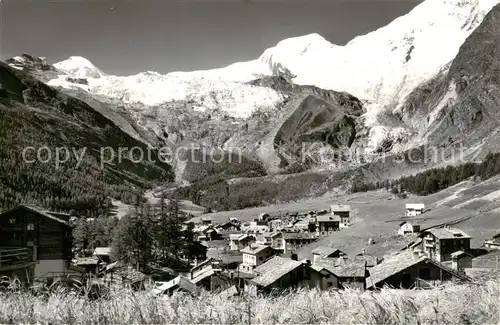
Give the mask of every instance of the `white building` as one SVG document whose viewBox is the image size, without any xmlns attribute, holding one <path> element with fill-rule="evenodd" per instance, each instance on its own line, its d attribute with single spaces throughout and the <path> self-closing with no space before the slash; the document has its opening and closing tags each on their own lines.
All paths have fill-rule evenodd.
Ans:
<svg viewBox="0 0 500 325">
<path fill-rule="evenodd" d="M 276 219 L 269 221 L 269 223 L 268 224 L 270 229 L 274 231 L 279 231 L 283 229 L 284 228 L 284 224 L 282 220 L 283 219 Z"/>
<path fill-rule="evenodd" d="M 330 210 L 331 208 L 331 212 L 334 216 L 338 216 L 340 219 L 339 227 L 340 229 L 347 228 L 350 226 L 351 218 L 351 207 L 350 205 L 346 205 L 334 204 L 336 205 L 331 205 Z"/>
<path fill-rule="evenodd" d="M 239 266 L 239 271 L 246 273 L 252 273 L 255 268 L 256 267 L 264 263 L 266 260 L 275 255 L 275 250 L 269 246 L 265 245 L 253 244 L 241 250 L 243 256 L 243 262 Z"/>
<path fill-rule="evenodd" d="M 402 236 L 403 236 L 420 232 L 420 226 L 418 225 L 414 225 L 408 222 L 405 221 L 399 224 L 398 234 Z"/>
<path fill-rule="evenodd" d="M 230 234 L 229 237 L 229 249 L 233 251 L 242 249 L 247 246 L 250 245 L 256 241 L 256 237 L 252 235 L 244 234 Z"/>
<path fill-rule="evenodd" d="M 406 216 L 409 217 L 414 217 L 423 213 L 424 213 L 425 209 L 425 204 L 421 203 L 417 203 L 419 204 L 406 204 Z"/>
</svg>

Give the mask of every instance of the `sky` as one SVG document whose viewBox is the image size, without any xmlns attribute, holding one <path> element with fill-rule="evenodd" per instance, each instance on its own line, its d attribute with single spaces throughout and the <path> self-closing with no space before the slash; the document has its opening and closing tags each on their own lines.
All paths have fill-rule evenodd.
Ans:
<svg viewBox="0 0 500 325">
<path fill-rule="evenodd" d="M 381 27 L 407 12 L 420 3 L 416 0 L 188 0 L 177 1 L 170 0 L 0 0 L 1 32 L 0 47 L 1 61 L 23 53 L 47 57 L 53 64 L 74 55 L 86 57 L 107 74 L 127 75 L 145 71 L 156 71 L 161 73 L 218 68 L 237 62 L 256 59 L 268 48 L 286 38 L 314 33 L 318 33 L 334 44 L 343 45 L 357 35 L 362 35 Z"/>
</svg>

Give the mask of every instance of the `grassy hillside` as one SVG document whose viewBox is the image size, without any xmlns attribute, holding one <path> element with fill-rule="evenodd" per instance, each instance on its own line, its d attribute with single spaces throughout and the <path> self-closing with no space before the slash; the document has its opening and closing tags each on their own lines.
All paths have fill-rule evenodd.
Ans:
<svg viewBox="0 0 500 325">
<path fill-rule="evenodd" d="M 76 210 L 79 214 L 97 215 L 106 211 L 109 203 L 108 196 L 131 204 L 143 190 L 157 182 L 167 181 L 173 178 L 169 164 L 144 162 L 134 163 L 128 153 L 123 152 L 119 160 L 118 148 L 140 148 L 147 154 L 146 145 L 125 133 L 107 118 L 83 102 L 63 94 L 24 73 L 0 63 L 0 135 L 0 208 L 6 209 L 20 203 L 36 203 L 51 209 L 62 210 Z M 114 161 L 101 168 L 101 148 L 111 147 L 116 154 Z M 67 152 L 61 153 L 61 158 L 69 160 L 56 166 L 55 154 L 57 148 L 66 148 L 70 154 L 66 156 Z M 44 160 L 37 159 L 36 152 L 43 147 L 49 148 L 39 156 Z M 35 162 L 27 162 L 23 157 L 23 150 L 32 147 L 25 157 Z M 79 166 L 75 152 L 80 156 L 83 152 L 83 158 Z M 153 150 L 152 157 L 158 157 Z"/>
<path fill-rule="evenodd" d="M 350 176 L 349 172 L 341 172 L 333 173 L 323 172 L 319 173 L 309 172 L 296 174 L 236 179 L 229 181 L 219 178 L 214 178 L 208 177 L 201 181 L 196 182 L 191 185 L 178 190 L 178 196 L 191 200 L 195 203 L 218 211 L 227 211 L 254 207 L 265 206 L 282 202 L 289 202 L 306 198 L 322 195 L 333 189 L 345 190 L 346 181 Z"/>
<path fill-rule="evenodd" d="M 404 238 L 396 235 L 399 223 L 404 220 L 420 224 L 422 228 L 440 225 L 447 223 L 453 224 L 457 222 L 456 226 L 464 230 L 473 237 L 472 246 L 476 248 L 480 247 L 485 239 L 490 238 L 500 227 L 500 177 L 496 176 L 486 181 L 468 180 L 442 191 L 426 196 L 411 195 L 405 199 L 399 199 L 389 191 L 382 190 L 344 195 L 339 193 L 329 192 L 322 196 L 304 199 L 291 202 L 253 208 L 205 214 L 202 217 L 209 218 L 215 223 L 224 222 L 231 217 L 236 217 L 243 221 L 251 221 L 261 213 L 268 213 L 272 215 L 283 215 L 287 213 L 306 213 L 312 210 L 329 209 L 331 204 L 349 204 L 352 208 L 352 224 L 350 228 L 345 229 L 330 236 L 323 237 L 320 241 L 304 246 L 298 253 L 301 259 L 312 258 L 311 254 L 312 250 L 320 246 L 334 247 L 342 250 L 351 255 L 361 253 L 364 248 L 367 254 L 382 256 L 393 251 L 398 251 L 412 240 L 411 236 Z M 403 218 L 406 203 L 425 203 L 429 211 L 416 218 Z M 368 244 L 369 238 L 374 240 L 374 244 Z M 202 216 L 192 219 L 196 221 Z"/>
<path fill-rule="evenodd" d="M 91 302 L 75 296 L 53 295 L 46 299 L 21 293 L 0 294 L 0 323 L 6 324 L 21 323 L 80 324 L 161 324 L 407 324 L 497 324 L 500 320 L 500 282 L 488 282 L 482 285 L 450 286 L 440 290 L 412 291 L 383 289 L 380 293 L 347 291 L 340 292 L 330 291 L 319 292 L 314 290 L 294 291 L 282 296 L 252 299 L 242 298 L 227 298 L 215 296 L 192 298 L 180 295 L 169 298 L 155 298 L 143 293 L 121 292 L 114 295 L 111 299 Z"/>
</svg>

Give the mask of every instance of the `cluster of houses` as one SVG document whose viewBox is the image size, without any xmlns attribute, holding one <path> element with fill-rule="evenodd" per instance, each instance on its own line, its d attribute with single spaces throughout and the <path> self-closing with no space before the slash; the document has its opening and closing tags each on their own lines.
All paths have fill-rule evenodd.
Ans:
<svg viewBox="0 0 500 325">
<path fill-rule="evenodd" d="M 299 260 L 295 250 L 302 245 L 315 241 L 320 237 L 349 226 L 351 221 L 349 206 L 333 205 L 330 212 L 321 211 L 300 216 L 292 216 L 296 219 L 272 218 L 268 215 L 262 214 L 252 222 L 242 225 L 235 219 L 223 224 L 213 226 L 209 220 L 204 220 L 195 228 L 199 233 L 199 239 L 208 241 L 209 247 L 212 242 L 222 242 L 228 255 L 235 256 L 239 253 L 241 257 L 238 263 L 233 263 L 231 268 L 224 258 L 210 258 L 196 267 L 196 275 L 179 275 L 173 280 L 163 283 L 153 290 L 157 294 L 171 294 L 172 289 L 195 293 L 196 284 L 204 282 L 203 289 L 211 291 L 222 292 L 225 296 L 244 292 L 250 295 L 290 289 L 298 287 L 315 288 L 322 290 L 341 290 L 347 288 L 363 290 L 373 290 L 387 285 L 404 289 L 417 288 L 428 288 L 447 281 L 472 281 L 465 271 L 472 266 L 472 259 L 470 243 L 471 237 L 461 230 L 447 227 L 441 228 L 433 228 L 421 231 L 420 226 L 406 221 L 399 224 L 398 233 L 402 236 L 416 233 L 418 240 L 403 248 L 401 252 L 382 259 L 375 258 L 362 254 L 351 256 L 334 247 L 320 247 L 314 250 L 311 259 Z M 425 204 L 407 204 L 405 217 L 409 220 L 425 212 Z M 213 235 L 205 238 L 207 232 Z"/>
<path fill-rule="evenodd" d="M 107 247 L 99 247 L 94 249 L 93 256 L 76 260 L 73 259 L 72 246 L 73 241 L 72 236 L 71 215 L 53 212 L 33 205 L 21 205 L 13 209 L 3 212 L 0 216 L 0 277 L 16 278 L 30 286 L 35 286 L 39 284 L 50 285 L 58 280 L 69 277 L 80 279 L 85 275 L 93 274 L 98 282 L 121 286 L 130 286 L 134 288 L 143 288 L 147 277 L 144 273 L 138 271 L 134 268 L 117 262 L 111 263 L 111 249 Z"/>
<path fill-rule="evenodd" d="M 472 258 L 470 244 L 471 237 L 461 230 L 453 228 L 433 228 L 420 233 L 416 242 L 401 252 L 382 259 L 371 260 L 361 256 L 350 256 L 339 249 L 324 247 L 320 247 L 313 251 L 313 259 L 298 260 L 296 253 L 289 257 L 284 256 L 282 250 L 273 248 L 271 244 L 252 244 L 242 249 L 243 258 L 237 269 L 230 270 L 223 267 L 220 261 L 210 258 L 196 266 L 189 275 L 179 275 L 171 281 L 161 283 L 153 290 L 155 294 L 171 294 L 175 289 L 193 294 L 201 289 L 216 292 L 236 294 L 243 292 L 250 295 L 283 291 L 293 288 L 316 288 L 320 290 L 341 290 L 347 288 L 361 290 L 373 290 L 387 285 L 398 288 L 409 289 L 416 288 L 420 289 L 429 288 L 447 281 L 468 282 L 473 281 L 466 273 L 466 269 L 472 266 Z"/>
<path fill-rule="evenodd" d="M 472 267 L 471 236 L 459 229 L 445 226 L 421 230 L 418 226 L 403 222 L 398 231 L 401 235 L 416 234 L 416 242 L 401 248 L 401 252 L 380 258 L 370 258 L 364 254 L 350 255 L 335 247 L 317 247 L 309 258 L 299 260 L 295 249 L 316 240 L 320 237 L 350 226 L 351 219 L 349 206 L 335 205 L 328 211 L 311 212 L 305 215 L 276 218 L 263 214 L 253 221 L 245 224 L 233 218 L 225 223 L 214 225 L 207 219 L 194 227 L 199 240 L 210 246 L 217 243 L 224 247 L 220 256 L 202 256 L 194 266 L 179 270 L 151 266 L 151 270 L 140 272 L 130 266 L 110 261 L 111 249 L 106 247 L 96 248 L 92 257 L 73 260 L 71 254 L 71 228 L 69 222 L 69 215 L 50 212 L 35 206 L 23 205 L 0 214 L 0 275 L 16 276 L 29 282 L 38 277 L 53 279 L 61 275 L 91 273 L 103 284 L 125 286 L 141 291 L 153 285 L 152 293 L 156 295 L 170 295 L 179 290 L 194 295 L 206 291 L 228 296 L 244 293 L 250 295 L 286 290 L 293 288 L 316 288 L 320 290 L 340 290 L 348 288 L 362 290 L 374 290 L 387 285 L 402 289 L 427 288 L 449 281 L 466 282 L 473 281 L 467 274 L 467 269 Z M 424 212 L 426 207 L 412 207 L 412 212 L 406 212 L 413 217 Z M 500 247 L 499 234 L 487 243 L 493 247 Z"/>
<path fill-rule="evenodd" d="M 202 219 L 200 224 L 194 226 L 194 231 L 197 235 L 196 239 L 202 242 L 208 242 L 220 240 L 227 240 L 228 250 L 237 251 L 254 243 L 259 243 L 264 244 L 271 243 L 271 246 L 284 252 L 295 250 L 314 241 L 323 236 L 329 235 L 344 228 L 349 228 L 351 221 L 351 207 L 348 205 L 332 205 L 330 210 L 313 211 L 303 214 L 289 214 L 279 217 L 273 217 L 266 213 L 262 213 L 252 221 L 243 223 L 239 222 L 236 218 L 231 218 L 227 222 L 215 225 L 208 219 Z"/>
</svg>

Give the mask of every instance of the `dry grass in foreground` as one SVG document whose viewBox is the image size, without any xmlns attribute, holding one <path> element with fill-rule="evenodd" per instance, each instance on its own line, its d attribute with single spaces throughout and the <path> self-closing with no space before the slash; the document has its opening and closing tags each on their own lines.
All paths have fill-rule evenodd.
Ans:
<svg viewBox="0 0 500 325">
<path fill-rule="evenodd" d="M 280 297 L 257 298 L 250 301 L 244 298 L 222 299 L 216 296 L 208 296 L 195 298 L 179 295 L 169 298 L 154 298 L 145 293 L 119 292 L 109 300 L 89 301 L 83 298 L 72 296 L 53 295 L 46 298 L 38 297 L 25 293 L 0 293 L 0 324 L 32 323 L 61 324 L 195 324 L 366 324 L 500 324 L 500 282 L 496 281 L 482 285 L 450 286 L 440 290 L 417 291 L 383 290 L 379 293 L 346 291 L 340 293 L 334 292 L 320 292 L 313 290 L 299 290 Z"/>
</svg>

